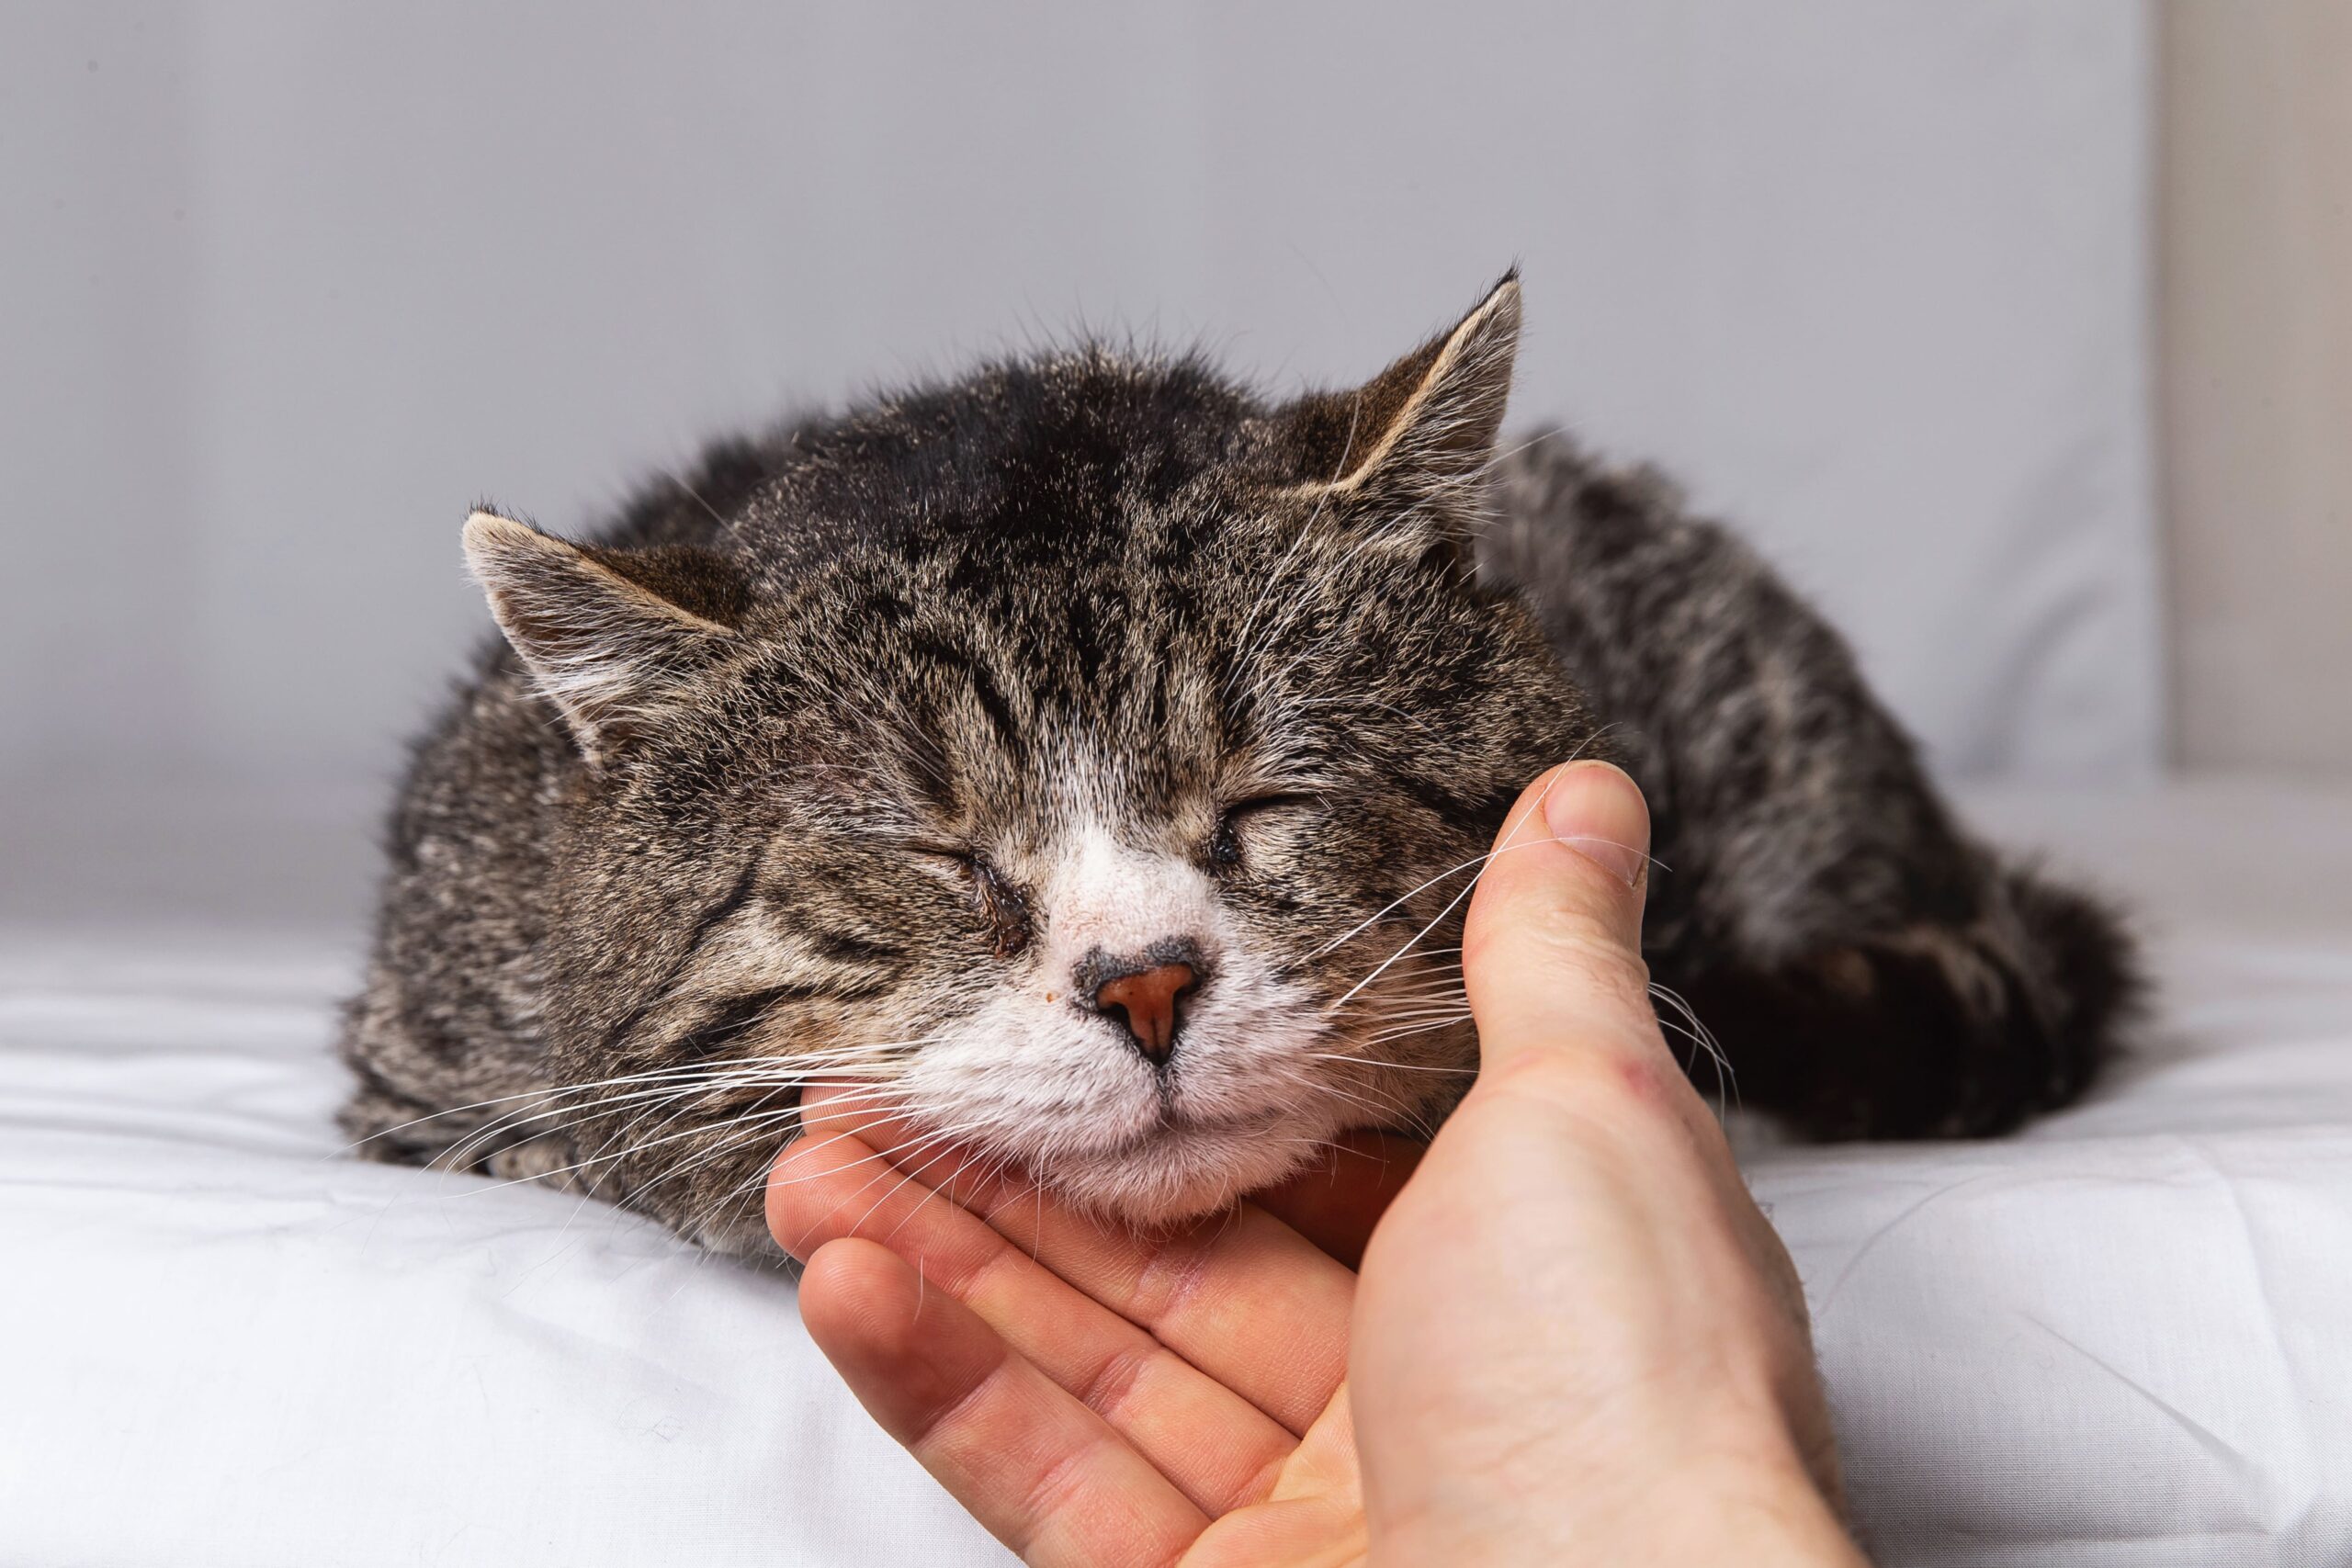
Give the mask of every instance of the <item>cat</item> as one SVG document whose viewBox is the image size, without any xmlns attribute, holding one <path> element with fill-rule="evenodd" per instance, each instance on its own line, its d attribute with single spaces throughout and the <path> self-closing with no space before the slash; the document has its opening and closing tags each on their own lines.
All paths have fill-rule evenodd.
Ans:
<svg viewBox="0 0 2352 1568">
<path fill-rule="evenodd" d="M 689 476 L 653 481 L 595 543 L 571 544 L 488 510 L 468 519 L 464 549 L 503 634 L 417 750 L 396 806 L 374 952 L 341 1047 L 359 1083 L 341 1122 L 368 1156 L 547 1180 L 615 1200 L 712 1248 L 762 1250 L 761 1183 L 813 1077 L 869 1080 L 922 1131 L 1023 1168 L 1084 1207 L 1139 1225 L 1198 1216 L 1291 1172 L 1348 1128 L 1428 1129 L 1463 1092 L 1477 1059 L 1455 955 L 1466 897 L 1507 809 L 1529 780 L 1564 758 L 1613 758 L 1642 784 L 1656 823 L 1645 954 L 1694 1065 L 1719 1048 L 1723 1087 L 1819 1139 L 1990 1134 L 2075 1097 L 2126 1031 L 2140 989 L 2128 933 L 2101 902 L 1996 857 L 1962 830 L 1838 636 L 1723 527 L 1691 517 L 1665 479 L 1598 463 L 1557 432 L 1498 449 L 1522 307 L 1515 272 L 1456 323 L 1357 389 L 1268 401 L 1198 360 L 1086 345 L 1016 358 L 709 450 Z"/>
</svg>

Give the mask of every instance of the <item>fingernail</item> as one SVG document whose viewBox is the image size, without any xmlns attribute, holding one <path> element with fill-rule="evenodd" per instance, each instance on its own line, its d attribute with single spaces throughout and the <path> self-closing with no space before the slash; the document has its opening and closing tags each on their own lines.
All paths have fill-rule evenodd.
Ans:
<svg viewBox="0 0 2352 1568">
<path fill-rule="evenodd" d="M 1544 799 L 1545 820 L 1555 837 L 1602 867 L 1630 888 L 1640 886 L 1648 863 L 1649 820 L 1645 802 L 1634 782 L 1618 767 L 1599 760 L 1571 763 L 1557 773 Z"/>
</svg>

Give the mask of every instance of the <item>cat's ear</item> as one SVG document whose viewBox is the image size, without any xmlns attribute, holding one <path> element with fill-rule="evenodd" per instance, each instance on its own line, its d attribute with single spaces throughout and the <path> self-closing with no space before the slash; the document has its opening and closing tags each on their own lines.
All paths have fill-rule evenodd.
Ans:
<svg viewBox="0 0 2352 1568">
<path fill-rule="evenodd" d="M 669 685 L 735 639 L 730 621 L 742 612 L 744 587 L 730 567 L 708 552 L 686 548 L 626 551 L 578 547 L 487 511 L 475 511 L 465 523 L 464 544 L 469 569 L 487 594 L 492 615 L 539 689 L 555 704 L 589 760 L 601 761 L 658 712 Z"/>
<path fill-rule="evenodd" d="M 1306 477 L 1296 490 L 1335 505 L 1361 502 L 1396 514 L 1422 508 L 1456 515 L 1475 507 L 1477 481 L 1492 460 L 1508 400 L 1521 324 L 1521 291 L 1515 268 L 1451 330 L 1436 336 L 1353 391 L 1308 395 L 1282 412 L 1281 425 L 1295 468 Z"/>
</svg>

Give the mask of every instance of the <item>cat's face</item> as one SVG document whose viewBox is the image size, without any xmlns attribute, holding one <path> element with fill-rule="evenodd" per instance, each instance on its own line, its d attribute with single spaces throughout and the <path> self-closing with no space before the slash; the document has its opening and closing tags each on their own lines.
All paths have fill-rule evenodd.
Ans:
<svg viewBox="0 0 2352 1568">
<path fill-rule="evenodd" d="M 1455 957 L 1475 870 L 1517 790 L 1587 738 L 1581 711 L 1527 615 L 1473 584 L 1461 545 L 1500 406 L 1517 293 L 1509 284 L 1458 329 L 1361 394 L 1263 413 L 1243 405 L 1115 407 L 1166 397 L 1158 372 L 1087 356 L 1032 367 L 968 430 L 947 468 L 906 461 L 860 476 L 852 492 L 897 513 L 835 531 L 841 473 L 775 494 L 736 529 L 740 578 L 695 561 L 583 558 L 511 524 L 478 523 L 476 556 L 508 631 L 591 756 L 569 807 L 549 979 L 560 1056 L 583 1078 L 645 1070 L 708 1074 L 708 1100 L 668 1135 L 718 1167 L 773 1154 L 792 1088 L 819 1077 L 865 1080 L 922 1133 L 1027 1171 L 1088 1205 L 1139 1223 L 1189 1217 L 1280 1178 L 1348 1127 L 1412 1127 L 1452 1103 L 1476 1059 Z M 865 452 L 921 419 L 896 410 L 842 447 Z"/>
</svg>

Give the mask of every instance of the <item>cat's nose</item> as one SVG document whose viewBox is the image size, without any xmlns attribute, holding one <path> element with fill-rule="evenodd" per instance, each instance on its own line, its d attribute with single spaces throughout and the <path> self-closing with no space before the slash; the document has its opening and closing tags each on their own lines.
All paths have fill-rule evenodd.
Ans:
<svg viewBox="0 0 2352 1568">
<path fill-rule="evenodd" d="M 1181 1004 L 1199 984 L 1199 973 L 1193 963 L 1178 959 L 1154 962 L 1143 959 L 1134 965 L 1118 969 L 1099 982 L 1092 992 L 1095 1009 L 1106 1014 L 1115 1011 L 1123 1015 L 1134 1045 L 1153 1066 L 1165 1066 L 1174 1050 Z"/>
<path fill-rule="evenodd" d="M 1103 1011 L 1122 1010 L 1136 1047 L 1154 1065 L 1164 1064 L 1173 1052 L 1180 999 L 1196 986 L 1196 972 L 1189 963 L 1171 962 L 1127 974 L 1102 984 L 1095 992 L 1096 1006 Z"/>
</svg>

